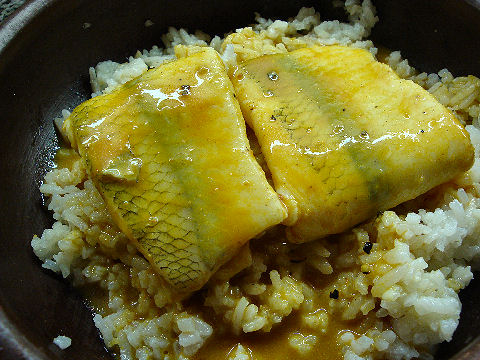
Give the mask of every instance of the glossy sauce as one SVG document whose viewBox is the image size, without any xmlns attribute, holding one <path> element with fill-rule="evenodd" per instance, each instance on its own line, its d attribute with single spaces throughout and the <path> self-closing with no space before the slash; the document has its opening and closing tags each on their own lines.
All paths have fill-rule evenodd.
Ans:
<svg viewBox="0 0 480 360">
<path fill-rule="evenodd" d="M 385 195 L 398 180 L 396 172 L 382 179 L 382 174 L 386 169 L 395 170 L 395 163 L 387 156 L 377 161 L 372 161 L 371 153 L 384 152 L 388 155 L 392 142 L 399 144 L 400 148 L 423 141 L 423 135 L 448 126 L 454 128 L 446 117 L 441 117 L 417 124 L 406 130 L 402 126 L 379 133 L 364 120 L 365 109 L 348 103 L 353 102 L 354 96 L 346 90 L 340 100 L 327 91 L 316 93 L 319 87 L 308 80 L 309 70 L 302 69 L 284 71 L 290 64 L 267 63 L 271 69 L 265 73 L 265 63 L 252 66 L 247 70 L 265 75 L 263 81 L 268 85 L 261 88 L 261 99 L 274 100 L 279 97 L 289 97 L 303 106 L 297 113 L 284 113 L 285 109 L 289 110 L 287 104 L 268 113 L 268 119 L 258 126 L 249 117 L 251 125 L 272 136 L 263 148 L 264 154 L 285 156 L 287 160 L 284 165 L 294 159 L 294 167 L 300 168 L 300 178 L 313 169 L 313 173 L 318 174 L 328 167 L 327 186 L 330 175 L 337 179 L 349 168 L 351 173 L 345 188 L 354 187 L 356 196 L 366 200 L 361 205 L 369 215 L 376 211 L 378 205 L 386 202 Z M 316 290 L 314 300 L 316 311 L 325 311 L 330 315 L 327 330 L 307 328 L 302 322 L 300 311 L 295 311 L 273 327 L 271 331 L 237 335 L 219 330 L 226 327 L 220 315 L 214 315 L 212 309 L 204 306 L 202 292 L 185 303 L 185 311 L 194 314 L 198 314 L 214 327 L 214 333 L 195 356 L 197 360 L 226 359 L 239 343 L 248 349 L 253 360 L 318 358 L 328 360 L 340 359 L 342 354 L 338 338 L 341 333 L 348 330 L 360 335 L 375 327 L 379 320 L 373 311 L 354 320 L 343 320 L 341 313 L 329 310 L 332 299 L 330 294 L 331 286 L 338 280 L 339 272 L 328 275 L 311 272 L 302 279 Z M 162 131 L 161 127 L 151 127 L 148 116 L 142 118 L 145 123 L 114 123 L 109 131 L 117 136 L 100 139 L 104 131 L 104 117 L 86 126 L 95 130 L 82 140 L 81 146 L 92 146 L 95 157 L 92 168 L 94 174 L 115 181 L 134 183 L 141 179 L 140 170 L 145 163 L 140 157 L 122 155 L 134 151 L 137 144 L 134 137 L 144 137 L 151 131 Z M 205 81 L 195 73 L 196 81 L 168 92 L 157 89 L 144 89 L 135 95 L 147 97 L 157 110 L 164 111 L 171 115 L 171 111 L 179 107 L 183 109 L 190 100 L 186 98 Z M 185 146 L 178 134 L 183 131 L 186 138 L 200 137 L 209 140 L 212 129 L 200 130 L 197 124 L 207 120 L 200 116 L 186 130 L 175 128 L 169 130 L 169 138 L 174 149 L 172 153 L 181 154 L 167 159 L 168 164 L 196 163 L 198 146 Z M 318 338 L 311 350 L 304 354 L 300 353 L 288 343 L 291 334 L 314 335 Z M 95 310 L 104 314 L 107 310 L 105 294 L 96 287 L 85 286 L 83 290 Z M 58 152 L 56 160 L 60 167 L 70 167 L 78 157 L 71 151 L 62 149 Z M 400 104 L 399 110 L 406 122 L 412 118 L 411 105 L 407 101 Z M 313 119 L 305 115 L 317 111 L 318 103 L 325 104 L 321 117 Z M 316 196 L 314 187 L 303 182 L 307 187 L 306 194 L 311 197 Z M 296 210 L 290 209 L 290 223 L 296 223 Z M 288 84 L 296 84 L 297 92 L 292 95 Z M 302 104 L 305 92 L 313 101 Z M 285 179 L 278 174 L 273 176 L 277 184 Z M 240 152 L 245 150 L 245 143 L 235 149 Z M 237 224 L 235 229 L 245 228 L 245 223 Z M 354 267 L 343 271 L 353 270 L 360 274 L 360 270 Z M 176 114 L 170 118 L 175 120 L 183 116 Z M 333 157 L 334 164 L 328 164 L 329 158 Z M 412 101 L 422 101 L 426 99 L 419 97 Z M 299 163 L 309 167 L 306 172 Z M 188 174 L 181 173 L 181 178 L 186 179 Z M 315 141 L 323 136 L 324 142 Z M 424 182 L 421 176 L 415 181 Z M 136 299 L 133 289 L 131 299 Z M 288 193 L 284 197 L 288 204 Z"/>
<path fill-rule="evenodd" d="M 325 360 L 337 360 L 342 358 L 341 346 L 337 339 L 343 332 L 348 331 L 361 335 L 373 328 L 378 320 L 372 311 L 369 315 L 350 321 L 341 320 L 340 314 L 330 315 L 327 332 L 313 330 L 309 328 L 305 328 L 298 313 L 292 313 L 279 324 L 275 325 L 271 331 L 266 333 L 261 331 L 237 336 L 230 333 L 222 334 L 214 333 L 194 357 L 197 360 L 223 360 L 228 359 L 228 355 L 235 350 L 236 346 L 240 344 L 249 350 L 252 359 L 259 360 L 266 360 L 309 359 L 313 358 Z M 317 341 L 306 354 L 300 352 L 290 345 L 289 338 L 292 334 L 313 335 L 317 336 Z M 207 316 L 210 312 L 204 311 L 204 318 L 215 328 L 215 324 L 221 323 L 222 319 Z M 324 297 L 324 291 L 319 291 L 319 297 Z M 318 311 L 324 311 L 320 304 Z M 326 302 L 323 307 L 328 308 Z"/>
<path fill-rule="evenodd" d="M 260 331 L 235 335 L 228 331 L 220 330 L 226 326 L 220 316 L 212 314 L 212 310 L 207 307 L 199 306 L 202 302 L 202 297 L 194 298 L 195 304 L 191 311 L 202 314 L 203 319 L 212 324 L 214 330 L 213 334 L 195 356 L 195 360 L 223 360 L 228 359 L 228 354 L 235 351 L 237 344 L 241 344 L 251 354 L 251 359 L 260 360 L 276 359 L 281 360 L 292 359 L 317 359 L 336 360 L 343 357 L 342 346 L 337 340 L 345 330 L 360 335 L 364 334 L 369 330 L 375 329 L 380 321 L 383 331 L 391 326 L 388 319 L 383 320 L 375 316 L 376 308 L 365 315 L 359 314 L 352 320 L 342 320 L 342 306 L 337 306 L 342 300 L 348 308 L 349 299 L 355 298 L 355 294 L 346 293 L 342 286 L 345 279 L 343 275 L 348 273 L 361 274 L 360 264 L 346 267 L 335 265 L 338 257 L 343 256 L 348 253 L 355 256 L 363 245 L 340 238 L 323 242 L 330 253 L 329 261 L 334 267 L 332 274 L 323 274 L 306 264 L 302 277 L 296 279 L 313 288 L 313 297 L 306 297 L 314 302 L 313 310 L 300 309 L 294 311 L 268 332 Z M 282 265 L 277 264 L 277 254 L 287 252 L 290 263 L 303 265 L 305 250 L 302 245 L 296 248 L 284 243 L 281 226 L 268 232 L 262 238 L 250 241 L 250 246 L 253 252 L 267 254 L 264 261 L 267 266 L 267 272 L 276 269 L 281 269 Z M 289 337 L 293 334 L 301 334 L 302 336 L 315 335 L 317 340 L 310 350 L 304 353 L 300 352 L 289 343 Z M 314 328 L 305 324 L 302 319 L 303 315 L 321 312 L 328 314 L 328 325 Z M 231 285 L 242 281 L 241 274 L 230 280 Z M 335 296 L 333 289 L 341 289 Z"/>
<path fill-rule="evenodd" d="M 70 171 L 72 168 L 74 163 L 80 159 L 80 157 L 77 152 L 73 149 L 65 146 L 61 146 L 57 151 L 55 155 L 54 160 L 56 167 L 61 168 L 68 168 Z"/>
<path fill-rule="evenodd" d="M 172 299 L 178 300 L 201 288 L 215 271 L 232 257 L 242 245 L 266 229 L 281 222 L 286 212 L 278 197 L 265 178 L 249 149 L 245 126 L 238 103 L 234 100 L 233 89 L 220 58 L 213 49 L 208 49 L 160 66 L 121 86 L 112 93 L 96 97 L 78 106 L 66 121 L 65 128 L 72 130 L 74 143 L 85 160 L 89 174 L 105 200 L 115 223 L 132 241 L 163 278 L 172 292 Z"/>
<path fill-rule="evenodd" d="M 245 119 L 255 132 L 273 179 L 275 190 L 281 195 L 289 210 L 289 216 L 284 223 L 289 226 L 287 233 L 291 242 L 306 242 L 331 234 L 340 233 L 383 210 L 393 207 L 422 193 L 468 169 L 473 161 L 473 150 L 466 132 L 451 112 L 433 98 L 428 92 L 412 82 L 402 80 L 387 66 L 376 61 L 368 51 L 338 46 L 321 46 L 296 50 L 287 54 L 268 55 L 244 62 L 231 77 L 239 99 Z"/>
</svg>

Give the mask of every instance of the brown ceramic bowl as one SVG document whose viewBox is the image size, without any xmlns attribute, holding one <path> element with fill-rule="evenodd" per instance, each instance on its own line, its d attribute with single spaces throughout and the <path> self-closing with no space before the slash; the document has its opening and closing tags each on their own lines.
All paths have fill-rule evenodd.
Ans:
<svg viewBox="0 0 480 360">
<path fill-rule="evenodd" d="M 39 234 L 52 223 L 51 215 L 44 208 L 38 187 L 50 166 L 57 143 L 52 121 L 65 108 L 71 109 L 90 95 L 87 67 L 106 59 L 124 60 L 137 49 L 148 48 L 160 42 L 160 36 L 169 25 L 203 30 L 211 34 L 220 34 L 252 22 L 254 10 L 265 16 L 285 17 L 295 14 L 301 6 L 315 6 L 327 18 L 343 17 L 343 11 L 330 7 L 331 0 L 246 0 L 242 1 L 194 0 L 173 1 L 127 0 L 34 0 L 29 2 L 0 27 L 0 200 L 0 311 L 0 359 L 110 359 L 93 324 L 91 311 L 83 304 L 81 298 L 66 281 L 41 268 L 29 245 L 33 234 Z M 400 49 L 413 65 L 427 72 L 448 68 L 456 75 L 471 74 L 480 76 L 480 0 L 375 0 L 380 19 L 372 35 L 376 43 L 392 49 Z M 439 346 L 436 359 L 480 359 L 480 341 L 476 338 L 480 331 L 480 282 L 477 278 L 460 295 L 464 303 L 460 325 L 452 341 Z M 59 334 L 66 334 L 73 339 L 73 345 L 63 352 L 52 343 L 52 339 Z M 143 26 L 148 18 L 156 25 L 149 27 Z M 92 25 L 86 29 L 82 25 L 87 22 Z"/>
</svg>

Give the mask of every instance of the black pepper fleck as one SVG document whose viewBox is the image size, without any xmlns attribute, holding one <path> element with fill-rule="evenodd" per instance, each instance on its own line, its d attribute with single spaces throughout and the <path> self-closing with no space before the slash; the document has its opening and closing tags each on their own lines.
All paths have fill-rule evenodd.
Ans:
<svg viewBox="0 0 480 360">
<path fill-rule="evenodd" d="M 179 88 L 181 88 L 180 95 L 189 95 L 190 93 L 190 86 L 188 85 L 183 85 Z"/>
<path fill-rule="evenodd" d="M 424 133 L 424 130 L 422 129 L 419 131 L 422 133 Z"/>
<path fill-rule="evenodd" d="M 329 297 L 333 299 L 338 299 L 339 295 L 339 293 L 337 289 L 333 290 L 331 293 L 330 291 Z"/>
<path fill-rule="evenodd" d="M 369 271 L 365 271 L 365 272 L 362 273 L 364 274 L 369 274 L 370 272 Z"/>
<path fill-rule="evenodd" d="M 368 254 L 370 254 L 371 250 L 372 250 L 373 244 L 370 242 L 366 242 L 363 247 L 363 251 Z"/>
<path fill-rule="evenodd" d="M 273 114 L 270 119 L 272 121 L 276 121 L 276 118 Z"/>
</svg>

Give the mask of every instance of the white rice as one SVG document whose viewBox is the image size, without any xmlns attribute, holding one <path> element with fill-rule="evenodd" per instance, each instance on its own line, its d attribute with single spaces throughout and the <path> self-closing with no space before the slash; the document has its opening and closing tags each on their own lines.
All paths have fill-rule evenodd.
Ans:
<svg viewBox="0 0 480 360">
<path fill-rule="evenodd" d="M 66 336 L 60 335 L 53 339 L 53 343 L 63 350 L 71 346 L 72 341 L 71 338 L 70 338 Z"/>
</svg>

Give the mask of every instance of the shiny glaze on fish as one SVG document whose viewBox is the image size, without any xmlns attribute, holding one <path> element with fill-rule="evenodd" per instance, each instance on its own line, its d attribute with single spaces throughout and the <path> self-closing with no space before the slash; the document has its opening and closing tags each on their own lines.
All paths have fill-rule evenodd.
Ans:
<svg viewBox="0 0 480 360">
<path fill-rule="evenodd" d="M 86 162 L 89 173 L 105 200 L 114 220 L 163 277 L 176 295 L 183 297 L 200 288 L 219 267 L 230 259 L 248 240 L 284 219 L 287 213 L 277 195 L 270 186 L 251 152 L 246 135 L 245 125 L 238 103 L 234 98 L 233 89 L 218 54 L 211 48 L 161 66 L 123 85 L 112 93 L 96 97 L 80 105 L 65 122 L 64 127 L 72 142 Z"/>
<path fill-rule="evenodd" d="M 320 46 L 297 50 L 287 54 L 269 55 L 246 61 L 231 76 L 245 119 L 255 132 L 273 179 L 274 187 L 288 207 L 289 215 L 285 223 L 290 226 L 286 232 L 291 242 L 303 242 L 343 231 L 376 214 L 417 196 L 467 170 L 473 163 L 474 152 L 468 134 L 451 112 L 438 102 L 426 91 L 411 81 L 401 79 L 387 66 L 376 61 L 368 51 L 338 46 Z"/>
</svg>

